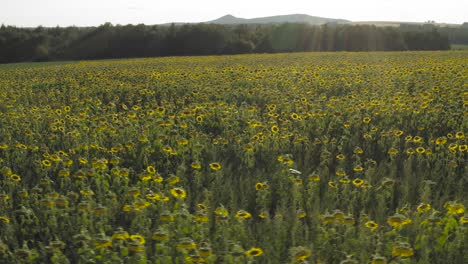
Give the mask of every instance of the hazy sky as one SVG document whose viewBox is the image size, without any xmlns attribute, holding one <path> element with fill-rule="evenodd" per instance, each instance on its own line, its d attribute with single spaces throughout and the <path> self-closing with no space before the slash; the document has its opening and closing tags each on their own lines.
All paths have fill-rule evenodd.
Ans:
<svg viewBox="0 0 468 264">
<path fill-rule="evenodd" d="M 115 24 L 157 24 L 171 22 L 199 22 L 212 20 L 227 14 L 231 14 L 238 17 L 247 18 L 298 13 L 331 18 L 340 18 L 355 21 L 392 21 L 423 22 L 429 20 L 448 23 L 462 23 L 468 20 L 468 0 L 334 0 L 288 0 L 284 1 L 264 0 L 232 0 L 228 1 L 214 0 L 194 0 L 190 1 L 170 0 L 161 1 L 157 0 L 0 0 L 0 24 L 34 27 L 39 25 L 46 26 L 68 26 L 72 25 L 83 26 L 95 26 L 108 22 Z"/>
</svg>

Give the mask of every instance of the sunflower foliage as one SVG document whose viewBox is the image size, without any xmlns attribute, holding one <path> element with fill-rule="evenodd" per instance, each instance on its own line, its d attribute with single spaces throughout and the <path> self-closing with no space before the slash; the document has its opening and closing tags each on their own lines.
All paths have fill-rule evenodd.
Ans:
<svg viewBox="0 0 468 264">
<path fill-rule="evenodd" d="M 468 52 L 446 52 L 364 53 L 310 53 L 114 60 L 55 64 L 23 64 L 0 68 L 0 263 L 468 263 L 467 158 Z"/>
</svg>

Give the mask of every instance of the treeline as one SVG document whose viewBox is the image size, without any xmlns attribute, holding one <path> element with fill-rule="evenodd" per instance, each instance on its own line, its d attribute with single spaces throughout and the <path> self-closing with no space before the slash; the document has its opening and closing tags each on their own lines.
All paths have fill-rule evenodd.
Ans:
<svg viewBox="0 0 468 264">
<path fill-rule="evenodd" d="M 0 63 L 31 61 L 72 60 L 162 56 L 223 54 L 319 51 L 390 51 L 413 50 L 444 50 L 450 47 L 448 32 L 443 32 L 438 28 L 429 28 L 419 27 L 410 29 L 389 27 L 338 25 L 330 25 L 314 26 L 302 24 L 260 25 L 240 25 L 232 26 L 209 24 L 173 25 L 166 26 L 162 25 L 154 26 L 137 25 L 113 26 L 110 22 L 98 27 L 78 28 L 80 27 L 52 28 L 37 27 L 32 29 L 1 25 L 0 30 Z"/>
<path fill-rule="evenodd" d="M 443 34 L 447 35 L 451 44 L 455 44 L 468 45 L 468 22 L 466 22 L 460 27 L 450 27 L 440 28 L 440 32 Z"/>
</svg>

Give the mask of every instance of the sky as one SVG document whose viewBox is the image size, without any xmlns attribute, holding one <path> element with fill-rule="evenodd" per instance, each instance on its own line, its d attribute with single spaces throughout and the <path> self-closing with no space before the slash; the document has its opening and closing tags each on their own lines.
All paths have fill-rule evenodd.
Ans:
<svg viewBox="0 0 468 264">
<path fill-rule="evenodd" d="M 421 22 L 432 20 L 438 23 L 449 23 L 460 24 L 468 21 L 468 0 L 345 0 L 289 0 L 285 1 L 263 0 L 233 0 L 229 1 L 213 0 L 193 0 L 189 1 L 171 0 L 162 1 L 158 0 L 0 0 L 0 24 L 11 25 L 22 27 L 35 27 L 40 25 L 45 27 L 66 26 L 96 26 L 109 22 L 113 24 L 145 24 L 149 25 L 173 22 L 201 22 L 213 20 L 227 14 L 231 14 L 237 17 L 246 18 L 293 14 L 306 14 L 314 16 L 345 19 L 353 21 L 388 21 Z"/>
</svg>

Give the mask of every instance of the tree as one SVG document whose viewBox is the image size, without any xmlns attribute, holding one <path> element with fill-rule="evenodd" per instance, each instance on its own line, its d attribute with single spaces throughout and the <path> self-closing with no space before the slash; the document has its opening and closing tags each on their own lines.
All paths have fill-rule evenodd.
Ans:
<svg viewBox="0 0 468 264">
<path fill-rule="evenodd" d="M 118 58 L 160 56 L 226 54 L 261 52 L 333 51 L 347 50 L 351 51 L 398 50 L 425 50 L 448 49 L 450 43 L 468 44 L 468 28 L 466 23 L 461 27 L 449 27 L 441 28 L 431 24 L 431 29 L 421 26 L 402 26 L 398 28 L 385 28 L 372 26 L 332 25 L 313 26 L 305 24 L 290 23 L 271 25 L 225 25 L 203 24 L 159 26 L 132 25 L 118 26 L 106 23 L 98 27 L 84 27 L 50 28 L 38 27 L 33 29 L 19 28 L 0 25 L 0 63 L 27 61 Z"/>
</svg>

